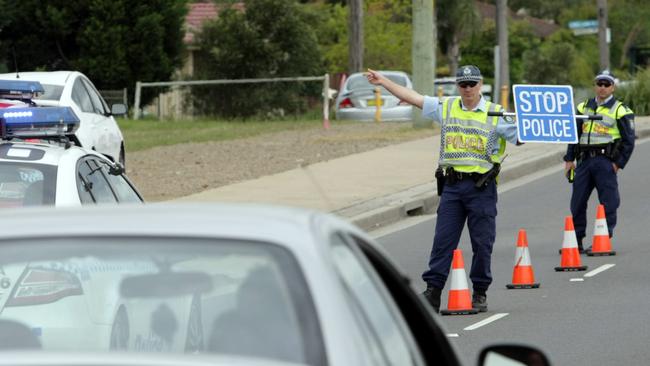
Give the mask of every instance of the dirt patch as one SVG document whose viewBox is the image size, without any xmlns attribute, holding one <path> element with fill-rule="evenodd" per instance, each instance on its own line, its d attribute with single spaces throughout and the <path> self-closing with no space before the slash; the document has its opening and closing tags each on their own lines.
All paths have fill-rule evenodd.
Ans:
<svg viewBox="0 0 650 366">
<path fill-rule="evenodd" d="M 155 148 L 143 151 L 127 153 L 127 174 L 148 201 L 161 201 L 184 196 L 210 189 L 285 171 L 296 168 L 302 164 L 311 164 L 411 140 L 429 137 L 435 132 L 431 129 L 412 129 L 410 124 L 398 123 L 360 123 L 352 125 L 334 125 L 329 129 L 316 129 L 268 134 L 251 138 L 219 142 L 182 144 Z"/>
</svg>

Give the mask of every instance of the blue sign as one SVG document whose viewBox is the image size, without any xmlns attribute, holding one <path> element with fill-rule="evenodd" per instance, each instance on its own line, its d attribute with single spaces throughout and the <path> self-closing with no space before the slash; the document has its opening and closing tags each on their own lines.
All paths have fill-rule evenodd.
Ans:
<svg viewBox="0 0 650 366">
<path fill-rule="evenodd" d="M 513 85 L 513 93 L 519 141 L 524 142 L 559 143 L 577 143 L 578 139 L 574 107 L 572 87 L 568 85 Z"/>
<path fill-rule="evenodd" d="M 576 20 L 574 21 L 569 21 L 568 26 L 571 29 L 592 28 L 598 28 L 599 22 L 598 24 L 598 20 Z"/>
</svg>

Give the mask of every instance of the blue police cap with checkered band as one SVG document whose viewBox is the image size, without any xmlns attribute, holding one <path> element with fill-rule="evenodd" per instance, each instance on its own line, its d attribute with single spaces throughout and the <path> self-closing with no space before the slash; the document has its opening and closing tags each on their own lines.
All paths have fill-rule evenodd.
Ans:
<svg viewBox="0 0 650 366">
<path fill-rule="evenodd" d="M 594 78 L 595 81 L 602 80 L 606 80 L 610 82 L 611 83 L 615 83 L 616 81 L 616 79 L 613 73 L 607 69 L 602 71 Z"/>
<path fill-rule="evenodd" d="M 482 80 L 482 76 L 479 68 L 473 65 L 465 65 L 458 68 L 456 75 L 456 84 L 465 81 L 471 81 L 478 82 Z"/>
</svg>

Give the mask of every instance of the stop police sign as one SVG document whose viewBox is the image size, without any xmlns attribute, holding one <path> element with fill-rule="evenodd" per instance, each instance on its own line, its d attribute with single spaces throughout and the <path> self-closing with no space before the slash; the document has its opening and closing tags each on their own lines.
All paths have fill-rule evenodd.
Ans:
<svg viewBox="0 0 650 366">
<path fill-rule="evenodd" d="M 522 142 L 565 143 L 577 143 L 578 139 L 574 108 L 572 87 L 567 85 L 513 85 L 513 92 L 518 131 L 518 139 Z"/>
</svg>

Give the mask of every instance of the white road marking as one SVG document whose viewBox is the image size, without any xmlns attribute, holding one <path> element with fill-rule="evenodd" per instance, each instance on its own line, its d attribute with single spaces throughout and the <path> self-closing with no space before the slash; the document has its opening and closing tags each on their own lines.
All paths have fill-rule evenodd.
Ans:
<svg viewBox="0 0 650 366">
<path fill-rule="evenodd" d="M 459 337 L 459 334 L 455 333 L 448 333 L 450 334 L 446 334 L 446 336 L 451 338 L 452 337 Z"/>
<path fill-rule="evenodd" d="M 464 330 L 474 330 L 478 328 L 493 322 L 504 317 L 508 315 L 510 313 L 498 313 L 494 315 L 483 320 L 479 322 L 464 328 Z"/>
<path fill-rule="evenodd" d="M 615 264 L 605 264 L 585 274 L 584 277 L 592 277 L 599 273 L 600 273 L 611 268 L 615 266 Z"/>
<path fill-rule="evenodd" d="M 583 282 L 584 280 L 584 278 L 572 278 L 571 277 L 570 282 Z"/>
</svg>

